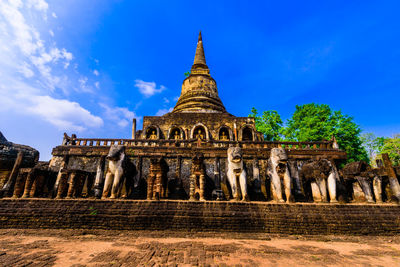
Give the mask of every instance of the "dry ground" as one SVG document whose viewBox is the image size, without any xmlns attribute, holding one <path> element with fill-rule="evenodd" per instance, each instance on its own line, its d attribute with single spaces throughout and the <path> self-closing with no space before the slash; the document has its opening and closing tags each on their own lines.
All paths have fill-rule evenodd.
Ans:
<svg viewBox="0 0 400 267">
<path fill-rule="evenodd" d="M 0 266 L 190 266 L 194 265 L 205 266 L 400 266 L 400 236 L 390 237 L 297 236 L 290 236 L 259 234 L 217 233 L 151 232 L 138 231 L 134 232 L 110 231 L 58 230 L 14 230 L 0 230 Z"/>
</svg>

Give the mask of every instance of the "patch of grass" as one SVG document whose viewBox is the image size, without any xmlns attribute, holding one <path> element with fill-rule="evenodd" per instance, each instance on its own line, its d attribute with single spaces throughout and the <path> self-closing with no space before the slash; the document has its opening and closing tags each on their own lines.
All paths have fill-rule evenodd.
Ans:
<svg viewBox="0 0 400 267">
<path fill-rule="evenodd" d="M 89 207 L 90 212 L 89 215 L 97 215 L 97 209 L 95 209 L 95 208 L 91 206 L 92 207 Z"/>
<path fill-rule="evenodd" d="M 316 261 L 322 260 L 320 258 L 314 255 L 312 255 L 311 258 L 311 260 Z"/>
</svg>

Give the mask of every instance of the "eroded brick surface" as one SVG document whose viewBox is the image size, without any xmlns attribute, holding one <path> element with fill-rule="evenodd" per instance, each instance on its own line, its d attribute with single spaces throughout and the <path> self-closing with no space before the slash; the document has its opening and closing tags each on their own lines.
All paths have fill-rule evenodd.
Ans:
<svg viewBox="0 0 400 267">
<path fill-rule="evenodd" d="M 400 206 L 386 204 L 382 205 L 332 204 L 279 204 L 264 202 L 217 202 L 165 201 L 119 200 L 90 200 L 86 199 L 76 200 L 28 199 L 1 199 L 0 204 L 0 228 L 29 228 L 78 229 L 140 230 L 208 231 L 219 232 L 259 232 L 285 234 L 334 234 L 357 235 L 391 235 L 400 233 Z"/>
</svg>

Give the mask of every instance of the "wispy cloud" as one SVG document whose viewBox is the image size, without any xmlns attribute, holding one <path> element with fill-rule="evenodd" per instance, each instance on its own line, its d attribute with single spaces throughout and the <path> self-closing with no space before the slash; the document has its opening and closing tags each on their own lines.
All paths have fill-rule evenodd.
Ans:
<svg viewBox="0 0 400 267">
<path fill-rule="evenodd" d="M 167 113 L 172 111 L 173 109 L 172 107 L 168 109 L 159 109 L 156 113 L 155 115 L 157 116 L 161 116 Z"/>
<path fill-rule="evenodd" d="M 94 71 L 93 69 L 93 73 L 95 76 L 99 76 L 99 71 L 95 69 Z"/>
<path fill-rule="evenodd" d="M 100 105 L 104 110 L 105 117 L 113 123 L 123 128 L 130 124 L 130 123 L 134 117 L 138 120 L 142 119 L 141 118 L 141 117 L 136 115 L 135 112 L 131 111 L 128 109 L 124 107 L 111 107 L 103 103 L 100 103 Z"/>
<path fill-rule="evenodd" d="M 36 10 L 46 12 L 48 8 L 48 3 L 46 1 L 42 0 L 27 0 L 27 7 L 30 8 L 35 8 Z M 12 1 L 15 2 L 19 2 L 17 1 Z"/>
<path fill-rule="evenodd" d="M 65 68 L 69 66 L 70 62 L 73 58 L 72 54 L 64 48 L 57 48 L 54 43 L 49 45 L 42 39 L 38 30 L 31 24 L 27 22 L 23 12 L 32 9 L 45 14 L 48 8 L 48 4 L 42 0 L 29 0 L 24 4 L 20 1 L 0 1 L 0 24 L 2 24 L 2 29 L 0 32 L 0 38 L 2 42 L 0 49 L 0 63 L 3 72 L 6 71 L 11 74 L 17 69 L 27 78 L 31 77 L 35 69 L 41 76 L 40 82 L 48 89 L 52 90 L 65 84 L 62 83 L 62 74 L 54 75 L 54 68 L 59 64 Z M 21 71 L 21 62 L 25 62 Z"/>
<path fill-rule="evenodd" d="M 137 87 L 138 88 L 140 93 L 144 95 L 145 97 L 149 97 L 157 93 L 160 93 L 166 89 L 166 87 L 162 85 L 158 88 L 157 87 L 155 82 L 146 82 L 142 80 L 138 79 L 136 80 L 135 81 L 135 87 Z"/>
<path fill-rule="evenodd" d="M 68 77 L 68 68 L 75 56 L 65 48 L 58 47 L 54 40 L 46 40 L 42 38 L 39 30 L 31 20 L 33 14 L 39 14 L 43 21 L 47 21 L 47 14 L 49 6 L 45 0 L 10 1 L 0 1 L 0 38 L 1 42 L 0 49 L 0 109 L 2 113 L 9 112 L 21 114 L 38 118 L 61 130 L 70 131 L 83 131 L 89 128 L 97 128 L 103 125 L 103 119 L 93 114 L 76 101 L 72 101 L 66 98 L 71 88 L 76 87 L 74 82 L 84 91 L 88 91 L 86 76 L 77 81 Z M 45 27 L 41 27 L 46 36 L 53 37 L 54 33 Z M 55 12 L 52 16 L 56 18 Z"/>
<path fill-rule="evenodd" d="M 0 78 L 5 78 L 5 84 L 1 83 L 0 86 L 0 112 L 5 113 L 10 111 L 21 114 L 33 115 L 51 124 L 60 130 L 81 132 L 89 128 L 97 128 L 103 125 L 103 119 L 92 114 L 78 103 L 64 99 L 58 99 L 48 95 L 41 95 L 41 90 L 36 87 L 33 87 L 25 83 L 9 77 L 0 76 Z"/>
<path fill-rule="evenodd" d="M 88 78 L 86 77 L 80 77 L 78 81 L 80 86 L 80 90 L 83 92 L 89 93 L 93 93 L 93 88 L 87 84 L 88 82 Z"/>
</svg>

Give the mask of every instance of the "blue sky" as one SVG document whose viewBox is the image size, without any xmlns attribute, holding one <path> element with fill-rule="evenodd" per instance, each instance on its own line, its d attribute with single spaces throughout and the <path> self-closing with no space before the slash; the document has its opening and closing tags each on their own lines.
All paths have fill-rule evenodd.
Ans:
<svg viewBox="0 0 400 267">
<path fill-rule="evenodd" d="M 198 32 L 202 30 L 207 63 L 218 86 L 220 96 L 228 111 L 237 116 L 247 116 L 253 106 L 260 110 L 277 110 L 285 120 L 289 118 L 297 105 L 314 102 L 328 104 L 334 109 L 352 116 L 364 131 L 387 136 L 400 132 L 399 90 L 400 86 L 400 2 L 396 1 L 147 1 L 32 0 L 16 1 L 0 0 L 0 130 L 10 141 L 29 145 L 39 149 L 42 161 L 51 158 L 51 148 L 62 143 L 62 132 L 75 133 L 80 137 L 131 138 L 131 117 L 138 117 L 140 129 L 143 115 L 162 115 L 173 107 L 179 95 L 185 72 L 189 70 L 193 61 Z"/>
</svg>

